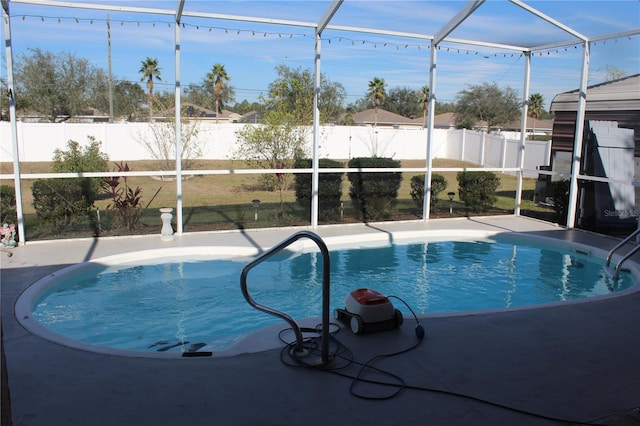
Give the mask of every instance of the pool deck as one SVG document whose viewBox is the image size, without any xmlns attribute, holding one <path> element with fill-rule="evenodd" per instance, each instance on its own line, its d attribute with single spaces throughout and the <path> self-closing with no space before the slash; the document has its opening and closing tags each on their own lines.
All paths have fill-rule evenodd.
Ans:
<svg viewBox="0 0 640 426">
<path fill-rule="evenodd" d="M 3 343 L 13 425 L 280 425 L 287 424 L 324 425 L 538 425 L 575 424 L 640 425 L 640 292 L 635 288 L 617 296 L 545 307 L 452 315 L 426 315 L 419 317 L 427 336 L 413 351 L 379 360 L 374 365 L 401 378 L 407 386 L 396 397 L 380 400 L 364 399 L 350 394 L 352 380 L 334 373 L 354 376 L 360 371 L 355 365 L 333 372 L 288 366 L 281 363 L 279 348 L 228 356 L 173 359 L 138 358 L 88 352 L 51 342 L 26 331 L 14 317 L 14 304 L 23 290 L 38 280 L 61 268 L 95 258 L 145 249 L 210 245 L 269 248 L 301 228 L 186 234 L 166 243 L 156 236 L 34 242 L 14 249 L 11 257 L 1 252 L 1 295 Z M 523 232 L 609 249 L 619 240 L 520 217 L 505 216 L 321 227 L 313 231 L 324 237 L 378 233 L 386 235 L 417 230 L 493 230 Z M 374 356 L 398 351 L 417 344 L 413 319 L 407 318 L 399 330 L 356 336 L 343 329 L 335 337 L 352 352 L 355 361 L 366 362 Z M 358 381 L 353 390 L 366 395 L 389 396 L 394 389 Z M 367 371 L 364 379 L 388 379 Z M 9 410 L 3 397 L 3 421 Z"/>
</svg>

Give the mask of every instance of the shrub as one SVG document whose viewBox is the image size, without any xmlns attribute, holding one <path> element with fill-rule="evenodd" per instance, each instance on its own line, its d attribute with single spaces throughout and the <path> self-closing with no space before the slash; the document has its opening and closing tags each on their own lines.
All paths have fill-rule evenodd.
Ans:
<svg viewBox="0 0 640 426">
<path fill-rule="evenodd" d="M 88 136 L 88 145 L 82 147 L 77 141 L 69 140 L 67 144 L 67 150 L 56 149 L 54 153 L 52 169 L 53 173 L 92 172 L 99 172 L 108 171 L 108 156 L 100 151 L 101 142 L 97 140 L 92 136 Z M 98 178 L 89 178 L 90 185 L 88 188 L 96 194 L 101 193 L 102 179 Z"/>
<path fill-rule="evenodd" d="M 456 175 L 459 187 L 459 198 L 475 213 L 486 212 L 497 200 L 495 192 L 500 185 L 500 180 L 493 172 L 460 172 Z"/>
<path fill-rule="evenodd" d="M 411 178 L 411 188 L 410 193 L 411 197 L 420 210 L 423 206 L 424 197 L 425 175 L 418 175 Z M 448 182 L 444 176 L 437 174 L 432 174 L 431 181 L 431 207 L 434 211 L 437 206 L 438 202 L 438 195 L 447 188 Z"/>
<path fill-rule="evenodd" d="M 89 217 L 97 233 L 97 224 L 92 213 L 92 209 L 95 199 L 95 192 L 91 189 L 92 183 L 89 178 L 78 178 L 76 179 L 43 179 L 37 180 L 32 184 L 33 203 L 37 216 L 41 222 L 55 229 L 62 229 L 80 220 L 84 220 Z"/>
<path fill-rule="evenodd" d="M 61 179 L 39 180 L 35 181 L 32 187 L 33 203 L 37 216 L 44 224 L 57 229 L 66 227 L 80 220 L 89 219 L 95 235 L 99 232 L 96 216 L 92 212 L 93 205 L 102 189 L 102 178 L 74 178 L 72 179 Z M 107 170 L 108 155 L 100 152 L 100 142 L 88 135 L 88 145 L 81 147 L 77 141 L 69 140 L 67 145 L 68 150 L 55 149 L 54 153 L 52 171 L 58 173 L 99 172 Z"/>
<path fill-rule="evenodd" d="M 350 189 L 350 196 L 355 212 L 364 220 L 376 220 L 382 218 L 388 218 L 396 201 L 402 178 L 401 172 L 383 172 L 377 173 L 349 172 L 347 175 L 351 184 Z M 354 158 L 349 161 L 349 168 L 400 168 L 400 162 L 390 158 L 372 157 L 365 157 L 361 158 Z"/>
<path fill-rule="evenodd" d="M 551 183 L 551 198 L 558 223 L 562 225 L 566 225 L 567 217 L 567 212 L 569 197 L 570 181 L 567 179 L 560 179 Z"/>
<path fill-rule="evenodd" d="M 0 185 L 0 226 L 5 223 L 16 223 L 17 221 L 16 205 L 15 190 L 12 186 L 4 185 Z"/>
<path fill-rule="evenodd" d="M 133 189 L 127 185 L 127 176 L 124 177 L 110 177 L 104 179 L 106 194 L 112 199 L 111 203 L 107 206 L 107 210 L 112 209 L 116 210 L 120 226 L 125 228 L 130 231 L 136 228 L 143 211 L 142 199 L 141 197 L 142 191 L 139 186 Z M 116 163 L 119 172 L 126 172 L 131 171 L 127 163 Z M 123 182 L 122 186 L 119 185 Z"/>
<path fill-rule="evenodd" d="M 319 189 L 318 187 L 319 208 L 318 217 L 320 221 L 331 222 L 340 218 L 340 210 L 342 194 L 342 185 L 343 173 L 319 173 Z M 297 202 L 305 207 L 310 215 L 311 202 L 312 174 L 306 173 L 294 174 L 295 181 L 294 185 Z M 343 164 L 334 160 L 326 159 L 319 159 L 319 168 L 342 168 Z M 312 168 L 312 159 L 298 159 L 295 163 L 294 168 Z"/>
</svg>

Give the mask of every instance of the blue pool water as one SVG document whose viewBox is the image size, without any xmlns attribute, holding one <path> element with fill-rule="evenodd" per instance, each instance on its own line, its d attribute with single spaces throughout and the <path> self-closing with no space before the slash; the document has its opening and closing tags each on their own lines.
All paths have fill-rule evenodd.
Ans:
<svg viewBox="0 0 640 426">
<path fill-rule="evenodd" d="M 77 274 L 43 294 L 34 305 L 32 317 L 53 332 L 81 342 L 123 349 L 150 351 L 180 351 L 205 345 L 212 350 L 225 349 L 252 331 L 282 321 L 250 307 L 241 295 L 239 280 L 240 271 L 252 258 L 240 257 L 234 259 L 202 260 L 193 261 L 179 259 L 169 262 L 122 267 L 104 267 Z M 507 308 L 584 298 L 610 293 L 630 287 L 636 281 L 630 273 L 624 273 L 615 284 L 604 272 L 602 259 L 575 251 L 571 252 L 549 246 L 498 239 L 493 240 L 399 244 L 382 247 L 331 251 L 331 309 L 342 308 L 345 296 L 354 289 L 365 287 L 402 298 L 418 313 L 435 313 Z M 248 276 L 248 290 L 257 302 L 285 312 L 297 319 L 321 315 L 322 256 L 318 253 L 290 253 L 276 256 L 252 269 Z M 409 311 L 399 303 L 393 304 L 407 315 Z"/>
</svg>

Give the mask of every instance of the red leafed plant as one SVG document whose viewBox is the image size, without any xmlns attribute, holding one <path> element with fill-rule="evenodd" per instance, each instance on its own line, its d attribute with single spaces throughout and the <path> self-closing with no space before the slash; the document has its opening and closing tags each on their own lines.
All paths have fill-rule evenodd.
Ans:
<svg viewBox="0 0 640 426">
<path fill-rule="evenodd" d="M 136 228 L 143 211 L 142 198 L 142 191 L 139 186 L 133 189 L 127 185 L 127 177 L 113 176 L 104 179 L 105 185 L 105 191 L 113 201 L 107 206 L 107 210 L 115 209 L 121 226 L 131 231 Z M 115 163 L 119 172 L 127 172 L 131 171 L 127 163 Z"/>
</svg>

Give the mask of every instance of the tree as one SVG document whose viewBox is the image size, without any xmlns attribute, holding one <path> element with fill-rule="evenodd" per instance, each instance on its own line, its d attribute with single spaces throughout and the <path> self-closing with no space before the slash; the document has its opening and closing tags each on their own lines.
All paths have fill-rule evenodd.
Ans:
<svg viewBox="0 0 640 426">
<path fill-rule="evenodd" d="M 375 103 L 365 95 L 365 97 L 361 98 L 350 104 L 344 109 L 351 114 L 368 110 L 375 107 Z"/>
<path fill-rule="evenodd" d="M 620 79 L 626 76 L 626 74 L 623 70 L 619 69 L 608 64 L 605 67 L 606 74 L 605 81 L 609 82 L 612 81 Z"/>
<path fill-rule="evenodd" d="M 176 153 L 176 124 L 174 118 L 168 118 L 165 122 L 148 125 L 150 133 L 139 133 L 136 139 L 147 151 L 156 160 L 161 161 L 160 169 L 165 170 L 172 170 L 175 165 Z M 183 168 L 188 168 L 191 160 L 198 158 L 202 155 L 201 143 L 197 137 L 199 129 L 197 121 L 183 119 L 181 122 L 181 163 Z"/>
<path fill-rule="evenodd" d="M 264 110 L 264 105 L 260 103 L 256 102 L 249 103 L 246 99 L 241 102 L 237 103 L 233 106 L 233 110 L 239 114 L 244 114 L 253 111 L 255 111 L 262 114 Z"/>
<path fill-rule="evenodd" d="M 97 69 L 90 65 L 87 60 L 65 52 L 57 54 L 36 49 L 30 49 L 30 55 L 22 54 L 16 64 L 16 92 L 20 94 L 17 98 L 18 108 L 34 110 L 46 116 L 51 122 L 55 122 L 61 115 L 66 119 L 78 115 L 87 108 L 92 97 L 91 95 L 97 79 Z"/>
<path fill-rule="evenodd" d="M 8 96 L 0 96 L 0 121 L 10 121 L 9 112 L 9 100 Z M 4 78 L 0 77 L 0 93 L 8 93 L 8 84 Z"/>
<path fill-rule="evenodd" d="M 145 61 L 141 61 L 141 67 L 138 73 L 142 74 L 141 81 L 146 81 L 146 85 L 148 90 L 148 100 L 149 118 L 149 122 L 153 122 L 153 95 L 154 77 L 161 82 L 161 72 L 158 66 L 158 58 L 154 59 L 147 57 Z"/>
<path fill-rule="evenodd" d="M 259 167 L 267 169 L 289 169 L 294 167 L 296 159 L 303 158 L 305 154 L 306 128 L 297 124 L 299 116 L 288 110 L 288 104 L 283 100 L 272 105 L 272 109 L 266 111 L 262 125 L 254 125 L 248 124 L 236 132 L 237 142 L 233 156 L 244 161 L 251 167 Z M 283 191 L 290 186 L 291 175 L 276 172 L 275 176 L 267 175 L 266 184 L 273 183 L 273 187 L 280 192 L 280 207 L 279 214 L 282 218 L 284 211 Z"/>
<path fill-rule="evenodd" d="M 267 110 L 274 109 L 281 109 L 292 114 L 297 124 L 308 125 L 312 123 L 313 115 L 314 77 L 309 69 L 304 70 L 300 67 L 296 69 L 292 69 L 284 65 L 280 65 L 275 68 L 278 76 L 269 86 L 269 96 L 265 101 Z M 321 73 L 320 90 L 318 100 L 318 106 L 321 122 L 336 122 L 342 112 L 342 104 L 346 96 L 346 92 L 342 84 L 331 82 Z"/>
<path fill-rule="evenodd" d="M 163 91 L 161 92 L 155 92 L 153 98 L 153 102 L 156 107 L 155 109 L 166 113 L 167 110 L 173 108 L 175 105 L 175 93 L 171 91 Z"/>
<path fill-rule="evenodd" d="M 530 95 L 528 102 L 528 109 L 529 115 L 535 120 L 538 119 L 544 110 L 544 98 L 540 93 L 535 93 Z M 535 134 L 535 121 L 534 121 L 533 134 Z"/>
<path fill-rule="evenodd" d="M 544 98 L 540 93 L 535 93 L 530 95 L 528 102 L 528 106 L 529 116 L 530 116 L 536 119 L 539 118 L 543 111 L 544 107 Z"/>
<path fill-rule="evenodd" d="M 471 128 L 479 121 L 485 121 L 489 132 L 492 129 L 516 119 L 519 115 L 519 104 L 517 95 L 515 91 L 509 87 L 501 90 L 496 83 L 489 83 L 485 82 L 480 85 L 471 85 L 465 90 L 459 92 L 456 101 L 456 114 L 455 123 L 457 127 L 464 127 Z"/>
<path fill-rule="evenodd" d="M 338 121 L 344 110 L 343 104 L 346 97 L 346 92 L 342 84 L 328 80 L 323 73 L 321 75 L 321 79 L 320 92 L 318 98 L 318 106 L 320 113 L 320 120 L 324 123 L 332 122 L 334 123 Z"/>
<path fill-rule="evenodd" d="M 223 90 L 225 86 L 225 82 L 231 80 L 227 73 L 223 65 L 219 63 L 216 63 L 206 77 L 206 82 L 213 87 L 214 102 L 216 115 L 216 124 L 218 121 L 218 116 L 221 110 L 220 107 L 220 101 Z"/>
<path fill-rule="evenodd" d="M 184 91 L 183 100 L 199 106 L 210 107 L 213 111 L 215 108 L 215 102 L 212 98 L 212 94 L 214 91 L 213 87 L 213 82 L 208 82 L 206 79 L 201 82 L 196 84 L 192 83 L 187 86 Z M 224 85 L 220 94 L 219 104 L 221 110 L 223 109 L 225 104 L 229 104 L 235 100 L 235 91 L 231 86 Z"/>
<path fill-rule="evenodd" d="M 209 104 L 211 91 L 206 89 L 205 83 L 201 83 L 197 84 L 191 83 L 184 88 L 184 92 L 182 98 L 183 101 L 187 102 L 204 107 L 208 107 Z"/>
<path fill-rule="evenodd" d="M 413 89 L 406 87 L 398 87 L 389 90 L 385 99 L 381 104 L 388 111 L 410 118 L 416 118 L 421 112 L 421 106 L 419 102 L 419 92 Z"/>
<path fill-rule="evenodd" d="M 114 87 L 114 115 L 117 117 L 126 117 L 128 121 L 131 121 L 138 116 L 145 99 L 145 94 L 141 87 L 137 84 L 122 80 L 124 81 L 116 81 Z"/>
<path fill-rule="evenodd" d="M 129 121 L 134 120 L 137 116 L 146 99 L 146 95 L 139 85 L 128 81 L 113 79 L 113 109 L 114 117 L 119 118 L 124 118 Z M 91 105 L 100 111 L 107 113 L 110 109 L 109 90 L 108 75 L 101 69 L 97 69 L 96 74 L 95 83 L 92 87 L 90 96 L 91 100 Z"/>
<path fill-rule="evenodd" d="M 373 101 L 375 105 L 374 120 L 374 125 L 377 126 L 377 119 L 378 109 L 381 103 L 386 97 L 386 85 L 385 80 L 375 77 L 368 84 L 368 97 Z"/>
<path fill-rule="evenodd" d="M 426 127 L 426 117 L 429 105 L 430 95 L 430 91 L 429 86 L 425 85 L 420 89 L 419 94 L 419 98 L 421 105 L 422 103 L 423 119 L 423 127 Z"/>
</svg>

